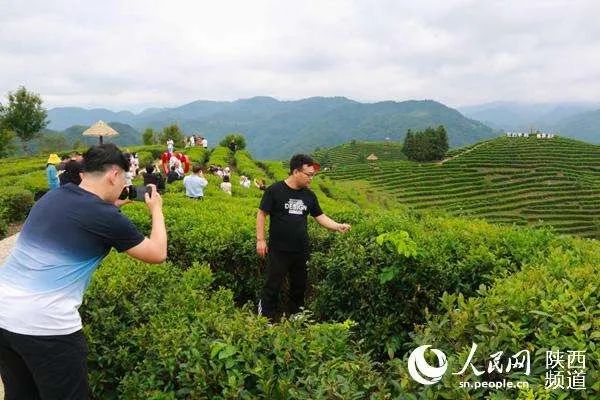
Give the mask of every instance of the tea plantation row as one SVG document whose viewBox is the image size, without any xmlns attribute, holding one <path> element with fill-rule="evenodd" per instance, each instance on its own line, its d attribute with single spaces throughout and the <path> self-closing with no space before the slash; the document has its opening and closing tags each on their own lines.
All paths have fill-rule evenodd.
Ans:
<svg viewBox="0 0 600 400">
<path fill-rule="evenodd" d="M 184 197 L 181 182 L 169 185 L 163 200 L 169 238 L 169 262 L 156 266 L 139 263 L 122 254 L 110 254 L 96 273 L 81 310 L 89 343 L 90 380 L 94 398 L 171 399 L 231 399 L 246 398 L 285 399 L 496 398 L 545 398 L 541 355 L 548 349 L 585 350 L 588 364 L 586 390 L 554 392 L 569 398 L 591 398 L 598 392 L 599 326 L 598 288 L 600 283 L 600 256 L 597 241 L 559 237 L 544 229 L 494 226 L 481 220 L 450 217 L 439 212 L 417 212 L 394 206 L 369 187 L 318 177 L 312 183 L 326 213 L 354 227 L 346 236 L 327 232 L 311 221 L 309 228 L 313 250 L 309 265 L 310 285 L 306 313 L 299 319 L 272 325 L 257 315 L 255 305 L 260 292 L 263 264 L 255 252 L 255 215 L 262 192 L 255 188 L 245 189 L 237 185 L 238 172 L 255 178 L 280 179 L 287 174 L 282 162 L 255 162 L 248 153 L 221 151 L 193 154 L 196 161 L 236 166 L 233 197 L 218 190 L 219 177 L 210 176 L 204 202 L 194 202 Z M 460 390 L 455 376 L 449 374 L 438 384 L 427 388 L 411 380 L 406 369 L 408 353 L 418 345 L 430 344 L 448 354 L 451 370 L 456 371 L 464 360 L 472 341 L 479 345 L 478 360 L 498 350 L 514 353 L 526 347 L 535 353 L 532 375 L 514 377 L 531 381 L 532 390 L 514 391 Z M 122 209 L 146 233 L 151 221 L 143 204 L 131 204 Z M 29 192 L 15 180 L 15 193 Z M 30 171 L 31 181 L 44 171 Z M 464 378 L 475 381 L 485 378 L 469 375 Z"/>
<path fill-rule="evenodd" d="M 600 147 L 566 138 L 555 138 L 548 140 L 533 138 L 510 138 L 504 137 L 482 143 L 442 164 L 421 164 L 405 161 L 384 161 L 353 163 L 340 167 L 329 173 L 332 179 L 351 180 L 365 180 L 379 189 L 385 190 L 401 203 L 419 209 L 441 208 L 457 215 L 472 215 L 496 222 L 534 226 L 552 226 L 557 232 L 575 234 L 600 239 Z"/>
</svg>

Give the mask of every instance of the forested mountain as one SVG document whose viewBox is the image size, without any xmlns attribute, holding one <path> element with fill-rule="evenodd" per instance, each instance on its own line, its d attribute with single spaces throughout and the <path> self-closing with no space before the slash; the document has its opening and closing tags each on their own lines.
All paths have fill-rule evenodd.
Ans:
<svg viewBox="0 0 600 400">
<path fill-rule="evenodd" d="M 231 102 L 197 101 L 179 107 L 149 109 L 137 114 L 124 111 L 118 113 L 103 109 L 86 110 L 75 108 L 57 108 L 49 110 L 50 128 L 56 130 L 66 129 L 69 137 L 82 128 L 73 125 L 88 126 L 100 119 L 127 124 L 139 132 L 149 127 L 159 129 L 176 122 L 186 134 L 198 133 L 208 138 L 210 144 L 214 144 L 228 133 L 239 132 L 246 136 L 249 149 L 260 158 L 287 158 L 290 154 L 300 151 L 312 151 L 315 147 L 336 145 L 353 139 L 366 140 L 403 140 L 408 129 L 423 129 L 429 126 L 445 125 L 451 146 L 461 146 L 494 136 L 495 132 L 482 123 L 466 118 L 457 111 L 433 100 L 393 102 L 361 103 L 342 97 L 316 97 L 293 101 L 280 101 L 270 97 L 255 97 Z M 133 144 L 141 142 L 141 137 L 127 129 L 128 135 L 114 141 L 120 144 Z"/>
</svg>

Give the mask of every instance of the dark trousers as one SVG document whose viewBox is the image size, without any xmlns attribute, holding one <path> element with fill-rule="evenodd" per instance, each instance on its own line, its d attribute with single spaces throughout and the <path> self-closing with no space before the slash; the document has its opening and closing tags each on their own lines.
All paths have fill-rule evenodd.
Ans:
<svg viewBox="0 0 600 400">
<path fill-rule="evenodd" d="M 0 373 L 4 386 L 6 400 L 53 399 L 61 400 L 72 399 L 89 399 L 86 358 L 87 354 L 87 345 L 86 340 L 81 330 L 68 335 L 46 336 L 32 336 L 13 333 L 0 328 Z"/>
<path fill-rule="evenodd" d="M 307 268 L 308 252 L 289 252 L 273 250 L 269 250 L 267 257 L 267 264 L 265 270 L 265 283 L 263 289 L 262 297 L 259 306 L 259 313 L 271 319 L 276 316 L 280 293 L 284 279 L 289 273 L 289 308 L 291 314 L 298 312 L 300 308 L 304 306 L 304 299 L 307 281 Z"/>
</svg>

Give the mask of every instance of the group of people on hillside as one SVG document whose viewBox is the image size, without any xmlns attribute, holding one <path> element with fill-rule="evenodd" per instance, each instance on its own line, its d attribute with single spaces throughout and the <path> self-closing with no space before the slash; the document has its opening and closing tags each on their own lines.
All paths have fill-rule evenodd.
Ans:
<svg viewBox="0 0 600 400">
<path fill-rule="evenodd" d="M 74 152 L 69 155 L 63 155 L 61 159 L 56 153 L 50 154 L 47 161 L 46 174 L 49 190 L 55 189 L 70 183 L 77 185 L 81 184 L 81 175 L 83 171 L 83 155 L 78 152 Z M 128 171 L 125 172 L 126 186 L 131 186 L 132 179 L 138 175 L 139 169 L 139 162 L 137 153 L 124 153 L 128 160 L 130 166 Z"/>
<path fill-rule="evenodd" d="M 68 183 L 73 183 L 77 185 L 82 181 L 80 175 L 82 171 L 82 153 L 74 152 L 69 155 L 65 155 L 61 158 L 56 154 L 50 154 L 46 167 L 46 174 L 48 185 L 50 190 L 55 189 Z"/>
<path fill-rule="evenodd" d="M 185 143 L 185 147 L 201 147 L 205 149 L 209 148 L 208 147 L 208 142 L 206 138 L 202 136 L 194 134 L 186 138 Z"/>
<path fill-rule="evenodd" d="M 162 208 L 162 200 L 152 163 L 146 166 L 143 182 L 151 187 L 151 192 L 145 194 L 145 201 L 152 219 L 150 235 L 146 238 L 119 208 L 129 202 L 118 198 L 128 182 L 127 173 L 132 174 L 132 157 L 122 152 L 113 144 L 102 144 L 90 147 L 80 158 L 79 185 L 71 182 L 50 191 L 35 203 L 26 220 L 15 246 L 0 269 L 0 373 L 7 399 L 45 398 L 68 399 L 89 399 L 87 364 L 87 345 L 78 309 L 95 270 L 113 248 L 143 262 L 158 264 L 167 260 L 167 234 Z M 257 311 L 274 322 L 278 314 L 278 301 L 284 279 L 289 276 L 290 313 L 296 313 L 302 310 L 307 283 L 307 261 L 309 257 L 308 214 L 328 230 L 344 233 L 351 229 L 350 225 L 336 222 L 324 214 L 315 195 L 308 187 L 320 167 L 307 155 L 298 154 L 291 157 L 289 177 L 266 187 L 256 213 L 256 251 L 261 258 L 267 258 L 263 289 Z M 208 183 L 199 165 L 194 165 L 191 174 L 183 179 L 188 197 L 201 198 Z M 268 241 L 265 233 L 266 218 L 270 219 Z M 49 165 L 61 164 L 55 157 L 48 161 Z"/>
<path fill-rule="evenodd" d="M 191 175 L 187 176 L 183 179 L 183 184 L 186 190 L 186 196 L 195 199 L 201 199 L 203 196 L 203 190 L 208 184 L 208 182 L 204 175 L 201 167 L 195 165 L 192 169 Z M 230 195 L 232 195 L 231 171 L 230 167 L 223 168 L 217 165 L 210 165 L 208 171 L 212 174 L 222 179 L 222 181 L 219 186 L 221 190 Z M 247 176 L 241 175 L 239 182 L 240 186 L 246 189 L 250 188 L 251 182 Z"/>
</svg>

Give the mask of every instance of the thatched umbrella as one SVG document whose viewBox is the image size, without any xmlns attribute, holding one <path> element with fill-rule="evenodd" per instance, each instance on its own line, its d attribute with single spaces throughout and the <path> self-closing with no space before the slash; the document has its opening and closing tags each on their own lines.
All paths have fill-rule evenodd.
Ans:
<svg viewBox="0 0 600 400">
<path fill-rule="evenodd" d="M 107 124 L 100 120 L 91 126 L 87 130 L 82 133 L 83 136 L 99 136 L 99 144 L 103 144 L 103 136 L 115 136 L 119 134 L 119 133 Z"/>
<path fill-rule="evenodd" d="M 370 161 L 374 161 L 378 160 L 378 157 L 373 153 L 371 153 L 366 159 Z"/>
</svg>

